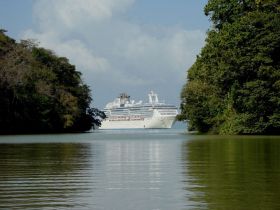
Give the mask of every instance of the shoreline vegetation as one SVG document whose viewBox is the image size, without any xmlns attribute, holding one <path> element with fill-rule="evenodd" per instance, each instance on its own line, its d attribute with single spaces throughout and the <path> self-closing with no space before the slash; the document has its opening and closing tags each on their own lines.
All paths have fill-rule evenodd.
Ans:
<svg viewBox="0 0 280 210">
<path fill-rule="evenodd" d="M 235 0 L 231 1 L 225 0 L 209 0 L 204 9 L 205 14 L 210 17 L 213 24 L 208 31 L 205 45 L 202 49 L 195 62 L 188 71 L 186 84 L 183 87 L 181 93 L 181 114 L 177 119 L 184 120 L 188 120 L 188 124 L 189 130 L 195 130 L 201 133 L 206 133 L 230 135 L 237 134 L 257 134 L 280 135 L 280 23 L 280 4 L 278 0 L 247 0 L 239 1 Z"/>
<path fill-rule="evenodd" d="M 75 66 L 69 63 L 68 59 L 64 57 L 59 57 L 52 51 L 38 46 L 33 40 L 22 40 L 18 43 L 13 39 L 6 35 L 4 29 L 0 29 L 0 127 L 0 134 L 62 133 L 69 133 L 84 132 L 89 130 L 96 126 L 100 125 L 101 119 L 105 117 L 103 112 L 90 106 L 92 101 L 90 88 L 82 81 L 80 72 L 76 70 Z"/>
</svg>

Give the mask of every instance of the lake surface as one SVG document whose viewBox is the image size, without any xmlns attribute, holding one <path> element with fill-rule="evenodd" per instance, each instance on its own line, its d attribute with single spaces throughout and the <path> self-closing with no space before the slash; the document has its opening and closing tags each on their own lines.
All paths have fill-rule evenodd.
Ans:
<svg viewBox="0 0 280 210">
<path fill-rule="evenodd" d="M 280 137 L 257 136 L 248 136 L 230 137 L 190 135 L 179 129 L 171 129 L 167 130 L 146 130 L 96 131 L 92 133 L 51 135 L 30 135 L 0 136 L 0 209 L 64 209 L 145 210 L 215 209 L 280 209 Z"/>
</svg>

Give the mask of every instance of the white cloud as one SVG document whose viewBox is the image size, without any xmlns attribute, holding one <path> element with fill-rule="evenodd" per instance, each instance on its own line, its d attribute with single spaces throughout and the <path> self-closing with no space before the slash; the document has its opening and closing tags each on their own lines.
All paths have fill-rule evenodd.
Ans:
<svg viewBox="0 0 280 210">
<path fill-rule="evenodd" d="M 125 11 L 128 6 L 132 4 L 134 0 L 81 0 L 83 1 L 75 0 L 36 0 L 34 7 L 34 16 L 36 20 L 38 25 L 41 29 L 45 29 L 46 27 L 61 26 L 74 29 L 76 27 L 80 24 L 83 24 L 93 22 L 103 21 L 111 18 L 113 14 Z"/>
<path fill-rule="evenodd" d="M 70 58 L 71 62 L 78 66 L 80 70 L 85 71 L 89 74 L 94 73 L 105 72 L 110 69 L 110 65 L 109 61 L 105 58 L 97 56 L 88 48 L 86 46 L 83 42 L 77 39 L 61 40 L 58 34 L 51 32 L 40 33 L 36 33 L 31 30 L 29 30 L 24 33 L 25 38 L 31 37 L 40 41 L 40 46 L 51 49 L 57 54 L 64 57 Z"/>
<path fill-rule="evenodd" d="M 142 96 L 142 91 L 149 89 L 158 88 L 161 93 L 165 94 L 164 97 L 170 95 L 170 100 L 176 100 L 185 79 L 186 69 L 190 67 L 204 42 L 205 33 L 201 31 L 188 31 L 178 26 L 170 27 L 163 27 L 150 25 L 146 26 L 140 25 L 122 18 L 121 12 L 123 15 L 129 8 L 135 0 L 84 0 L 80 1 L 76 0 L 36 0 L 34 7 L 34 12 L 35 28 L 24 31 L 24 38 L 34 38 L 38 40 L 42 46 L 54 50 L 58 55 L 68 57 L 71 63 L 75 64 L 78 70 L 82 72 L 86 81 L 89 82 L 95 91 L 95 101 L 104 104 L 106 100 L 110 100 L 119 89 L 123 87 L 123 91 L 131 91 Z M 101 98 L 104 94 L 107 98 Z"/>
</svg>

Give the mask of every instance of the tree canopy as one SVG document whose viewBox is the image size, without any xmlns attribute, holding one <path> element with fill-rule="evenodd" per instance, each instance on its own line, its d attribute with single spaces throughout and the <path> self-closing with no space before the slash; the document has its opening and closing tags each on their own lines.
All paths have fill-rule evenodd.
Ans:
<svg viewBox="0 0 280 210">
<path fill-rule="evenodd" d="M 33 40 L 22 40 L 19 44 L 5 34 L 5 29 L 0 31 L 0 133 L 60 132 L 78 132 L 90 130 L 93 125 L 100 125 L 100 120 L 105 117 L 104 113 L 90 106 L 92 100 L 89 87 L 81 81 L 81 73 L 77 71 L 74 65 L 70 64 L 67 58 L 58 56 L 50 50 L 39 47 Z"/>
<path fill-rule="evenodd" d="M 280 0 L 209 0 L 205 8 L 205 14 L 209 16 L 213 24 L 207 35 L 206 43 L 197 58 L 195 62 L 188 71 L 187 80 L 181 92 L 181 109 L 182 113 L 180 118 L 189 120 L 189 129 L 201 132 L 206 132 L 224 134 L 280 134 L 280 23 Z"/>
</svg>

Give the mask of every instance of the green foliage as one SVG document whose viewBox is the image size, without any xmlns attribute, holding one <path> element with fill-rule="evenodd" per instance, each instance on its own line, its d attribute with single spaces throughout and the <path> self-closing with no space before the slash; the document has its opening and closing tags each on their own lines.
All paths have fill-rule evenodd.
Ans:
<svg viewBox="0 0 280 210">
<path fill-rule="evenodd" d="M 214 24 L 213 29 L 209 31 L 205 46 L 202 50 L 196 61 L 188 72 L 188 79 L 186 84 L 182 90 L 181 97 L 182 119 L 188 119 L 190 124 L 190 128 L 203 132 L 210 132 L 224 134 L 271 134 L 280 132 L 279 122 L 280 106 L 280 56 L 280 18 L 279 1 L 273 0 L 261 1 L 243 0 L 245 1 L 232 0 L 228 1 L 222 0 L 210 0 L 205 8 L 205 13 L 209 15 Z"/>
<path fill-rule="evenodd" d="M 92 100 L 90 96 L 90 90 L 87 85 L 83 84 L 80 72 L 76 71 L 75 66 L 70 64 L 67 58 L 59 57 L 55 55 L 52 51 L 38 47 L 32 40 L 22 40 L 19 44 L 4 34 L 5 30 L 1 30 L 0 33 L 0 125 L 0 133 L 33 132 L 77 132 L 89 130 L 95 124 L 100 124 L 100 120 L 105 117 L 103 113 L 96 109 L 91 108 L 90 105 Z"/>
</svg>

